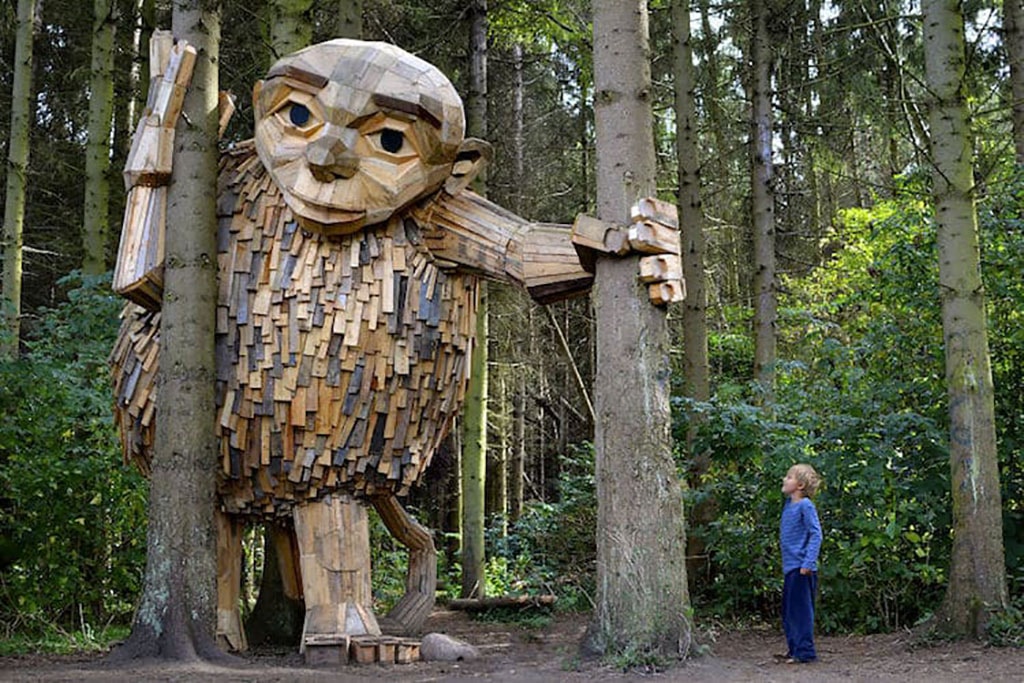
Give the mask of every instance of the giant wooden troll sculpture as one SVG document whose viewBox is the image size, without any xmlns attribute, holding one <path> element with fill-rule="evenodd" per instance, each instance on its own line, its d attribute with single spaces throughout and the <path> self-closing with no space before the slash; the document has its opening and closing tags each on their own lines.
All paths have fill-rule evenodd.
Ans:
<svg viewBox="0 0 1024 683">
<path fill-rule="evenodd" d="M 260 520 L 274 528 L 287 592 L 306 601 L 303 645 L 381 631 L 371 603 L 367 505 L 375 506 L 390 532 L 411 550 L 406 593 L 386 621 L 408 632 L 420 627 L 434 603 L 436 553 L 429 533 L 396 500 L 420 480 L 463 403 L 472 352 L 480 277 L 519 283 L 540 303 L 587 291 L 594 277 L 577 254 L 648 252 L 640 267 L 655 305 L 682 298 L 674 209 L 654 200 L 641 201 L 630 229 L 581 218 L 575 229 L 527 222 L 465 188 L 489 155 L 486 143 L 464 137 L 463 105 L 454 87 L 438 69 L 390 44 L 333 39 L 281 59 L 254 89 L 255 137 L 222 153 L 218 189 L 219 292 L 216 333 L 219 464 L 219 539 L 218 633 L 235 649 L 246 645 L 238 614 L 241 525 Z M 155 81 L 149 116 L 138 129 L 127 179 L 134 187 L 126 216 L 114 287 L 143 306 L 129 305 L 114 353 L 117 417 L 127 458 L 148 471 L 159 399 L 154 388 L 160 341 L 161 190 L 169 174 L 167 139 L 178 115 L 169 109 L 183 94 L 172 73 L 188 55 L 178 44 L 167 75 Z"/>
</svg>

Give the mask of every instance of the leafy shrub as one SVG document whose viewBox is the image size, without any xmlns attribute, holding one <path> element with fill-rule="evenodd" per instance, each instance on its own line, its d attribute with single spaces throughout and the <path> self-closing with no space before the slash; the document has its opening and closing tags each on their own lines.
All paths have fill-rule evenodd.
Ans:
<svg viewBox="0 0 1024 683">
<path fill-rule="evenodd" d="M 1024 599 L 1019 598 L 1010 604 L 1006 611 L 996 615 L 988 625 L 987 636 L 988 641 L 991 645 L 999 647 L 1024 647 Z"/>
<path fill-rule="evenodd" d="M 824 630 L 853 629 L 877 632 L 912 623 L 937 600 L 948 543 L 938 530 L 944 528 L 941 511 L 948 509 L 944 462 L 936 444 L 939 430 L 918 416 L 906 416 L 901 420 L 816 412 L 801 401 L 787 404 L 782 395 L 773 412 L 744 403 L 710 403 L 695 407 L 704 415 L 695 446 L 716 454 L 702 485 L 686 493 L 691 504 L 704 495 L 714 498 L 718 513 L 713 523 L 690 532 L 702 536 L 711 554 L 711 580 L 697 580 L 693 596 L 698 609 L 719 617 L 759 616 L 773 620 L 777 614 L 782 582 L 778 545 L 778 521 L 782 505 L 781 478 L 792 463 L 809 461 L 823 475 L 826 485 L 815 500 L 825 533 L 821 554 L 819 623 Z M 905 433 L 916 428 L 915 437 Z"/>
<path fill-rule="evenodd" d="M 593 594 L 596 551 L 594 532 L 596 525 L 596 498 L 593 474 L 593 448 L 588 443 L 562 456 L 558 487 L 558 501 L 553 503 L 530 501 L 521 515 L 504 537 L 494 529 L 488 536 L 488 583 L 495 593 L 531 594 L 549 593 L 557 596 L 556 608 L 568 610 L 590 608 L 588 596 Z"/>
<path fill-rule="evenodd" d="M 145 484 L 135 471 L 123 465 L 111 414 L 111 393 L 106 359 L 116 334 L 120 304 L 104 280 L 70 276 L 60 283 L 70 289 L 66 301 L 42 314 L 20 359 L 0 361 L 0 409 L 6 417 L 0 424 L 0 570 L 0 625 L 5 633 L 40 634 L 54 628 L 83 630 L 129 615 L 140 588 L 145 556 Z"/>
</svg>

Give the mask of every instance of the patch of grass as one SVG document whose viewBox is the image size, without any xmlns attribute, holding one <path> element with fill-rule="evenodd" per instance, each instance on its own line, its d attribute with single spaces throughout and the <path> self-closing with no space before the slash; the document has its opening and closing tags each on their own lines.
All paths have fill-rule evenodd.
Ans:
<svg viewBox="0 0 1024 683">
<path fill-rule="evenodd" d="M 1024 597 L 1016 599 L 1005 611 L 995 615 L 989 624 L 987 632 L 987 639 L 990 645 L 998 647 L 1024 647 Z"/>
<path fill-rule="evenodd" d="M 69 632 L 58 628 L 50 627 L 36 636 L 13 634 L 9 637 L 0 640 L 0 656 L 11 656 L 33 654 L 70 654 L 80 652 L 91 652 L 107 650 L 114 644 L 127 638 L 130 632 L 130 626 L 109 626 L 98 631 L 88 628 L 78 631 Z"/>
<path fill-rule="evenodd" d="M 474 621 L 487 622 L 496 622 L 512 624 L 531 629 L 541 629 L 550 625 L 552 620 L 551 610 L 547 608 L 516 608 L 493 608 L 474 613 L 472 617 Z"/>
<path fill-rule="evenodd" d="M 621 651 L 609 654 L 605 657 L 605 661 L 610 665 L 623 672 L 631 672 L 649 674 L 658 673 L 667 670 L 675 661 L 656 650 L 634 647 L 628 647 Z"/>
</svg>

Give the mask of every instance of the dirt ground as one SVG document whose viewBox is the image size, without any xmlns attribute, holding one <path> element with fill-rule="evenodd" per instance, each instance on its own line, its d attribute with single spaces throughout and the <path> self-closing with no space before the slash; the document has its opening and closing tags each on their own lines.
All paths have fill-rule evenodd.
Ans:
<svg viewBox="0 0 1024 683">
<path fill-rule="evenodd" d="M 352 665 L 330 668 L 307 668 L 298 653 L 264 650 L 247 655 L 235 669 L 207 665 L 171 666 L 165 663 L 140 663 L 116 669 L 105 667 L 101 654 L 60 657 L 35 656 L 0 659 L 0 681 L 33 681 L 89 683 L 103 681 L 208 681 L 304 683 L 390 680 L 410 683 L 478 679 L 515 683 L 559 681 L 597 683 L 608 681 L 724 682 L 737 681 L 928 681 L 1024 681 L 1024 649 L 989 648 L 975 642 L 943 643 L 928 647 L 914 647 L 909 633 L 862 636 L 822 636 L 817 640 L 820 662 L 795 666 L 777 662 L 773 654 L 785 650 L 780 630 L 768 628 L 704 632 L 710 652 L 663 672 L 623 671 L 597 661 L 581 661 L 577 647 L 586 625 L 587 615 L 559 616 L 546 627 L 532 629 L 508 623 L 475 621 L 462 612 L 436 611 L 427 623 L 427 630 L 446 633 L 476 645 L 482 655 L 476 660 L 453 663 L 422 662 L 404 665 Z"/>
</svg>

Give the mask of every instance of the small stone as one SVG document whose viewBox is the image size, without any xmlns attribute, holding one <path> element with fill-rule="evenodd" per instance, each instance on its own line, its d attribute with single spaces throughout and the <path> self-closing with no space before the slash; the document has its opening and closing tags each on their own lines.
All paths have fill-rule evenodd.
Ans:
<svg viewBox="0 0 1024 683">
<path fill-rule="evenodd" d="M 479 651 L 470 644 L 447 635 L 439 633 L 430 633 L 423 637 L 420 648 L 420 660 L 425 661 L 440 661 L 449 662 L 470 660 L 479 657 Z"/>
</svg>

